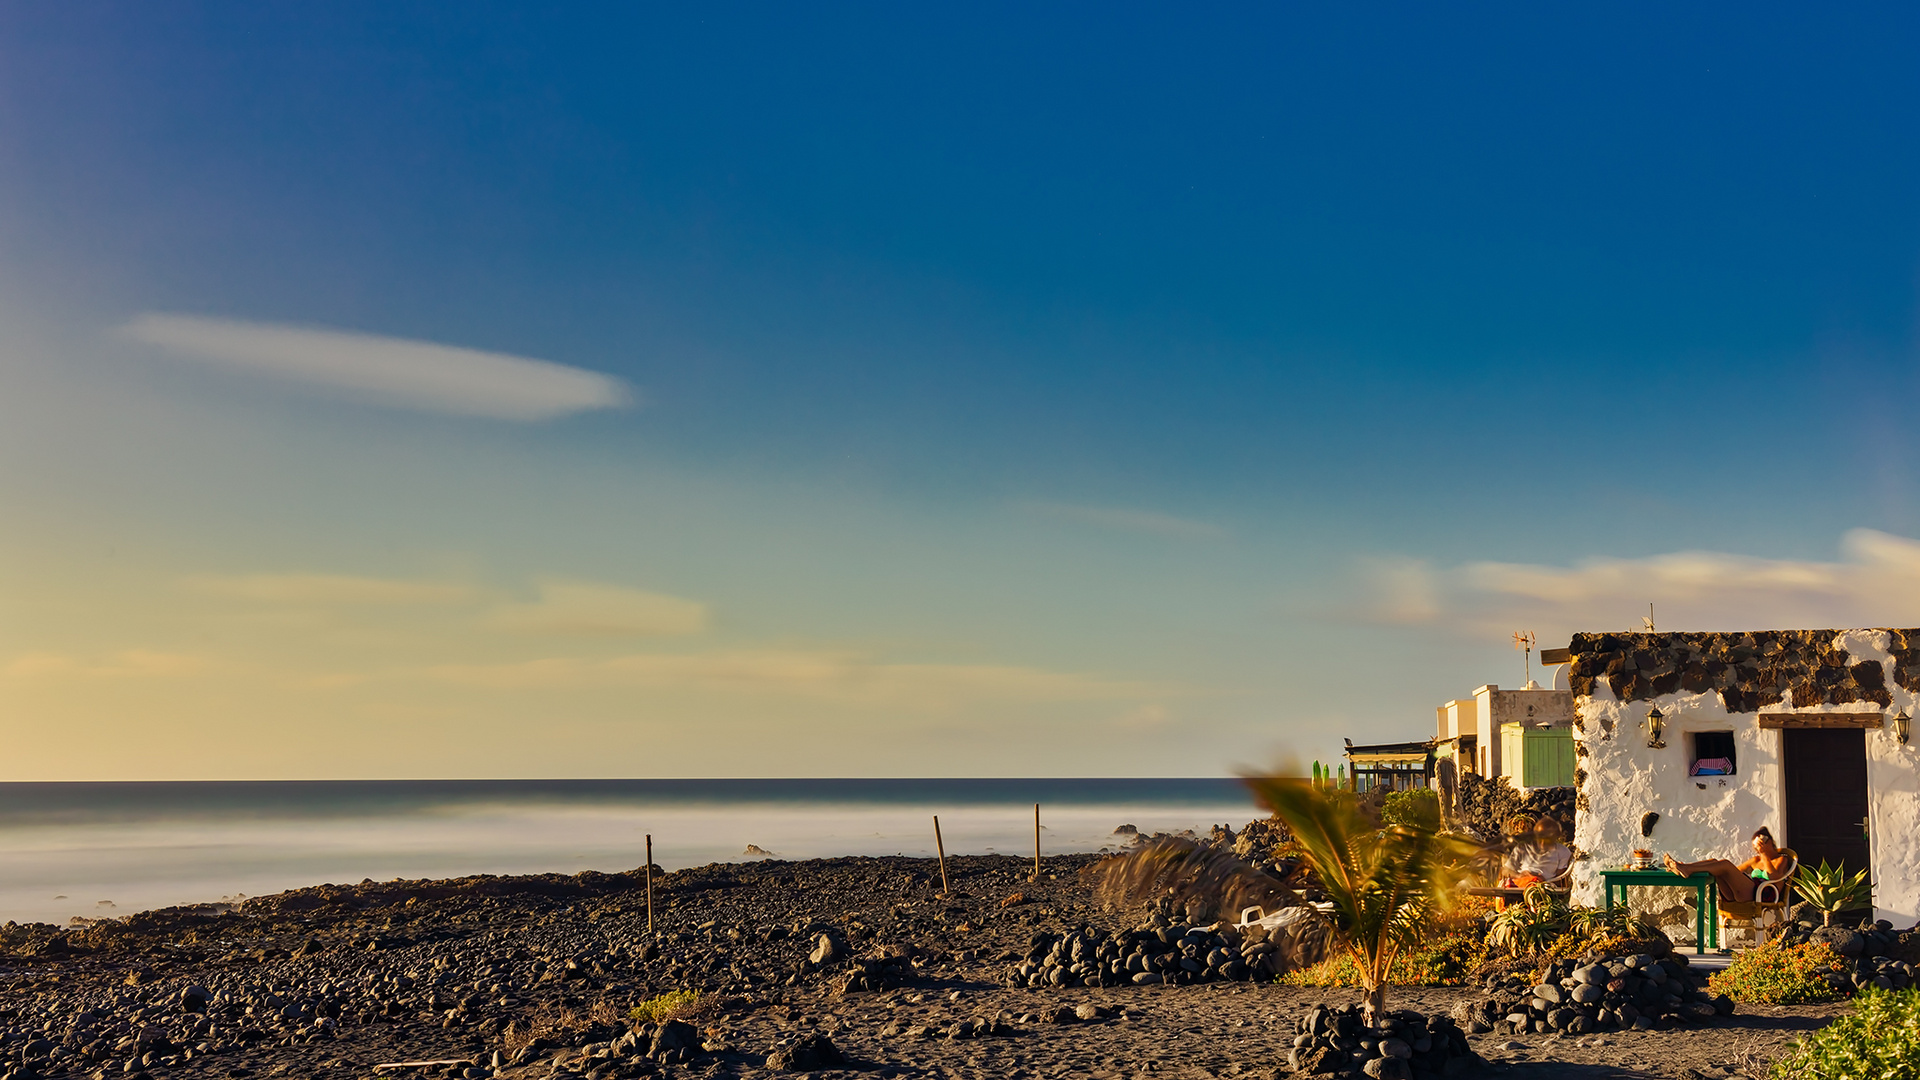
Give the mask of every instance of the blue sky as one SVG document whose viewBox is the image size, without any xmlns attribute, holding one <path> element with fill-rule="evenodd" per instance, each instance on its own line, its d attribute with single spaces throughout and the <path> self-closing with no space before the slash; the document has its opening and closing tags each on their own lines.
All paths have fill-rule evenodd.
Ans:
<svg viewBox="0 0 1920 1080">
<path fill-rule="evenodd" d="M 79 4 L 0 11 L 0 486 L 16 524 L 0 542 L 0 686 L 20 723 L 134 732 L 121 759 L 75 764 L 50 735 L 20 775 L 1207 773 L 1286 748 L 1327 757 L 1336 739 L 1418 737 L 1437 703 L 1485 682 L 1520 682 L 1506 633 L 1631 626 L 1651 600 L 1679 626 L 1918 623 L 1920 507 L 1911 470 L 1920 164 L 1915 18 L 1894 8 L 1812 13 L 1782 5 L 1614 9 L 1588 16 L 1538 10 L 1033 8 L 325 6 Z M 391 371 L 495 362 L 505 397 L 478 404 L 431 380 L 403 391 Z M 403 739 L 402 762 L 288 750 L 315 729 Z M 709 724 L 752 749 L 721 754 L 684 734 Z M 536 761 L 512 737 L 532 724 L 551 733 Z M 196 716 L 253 748 L 217 751 Z"/>
</svg>

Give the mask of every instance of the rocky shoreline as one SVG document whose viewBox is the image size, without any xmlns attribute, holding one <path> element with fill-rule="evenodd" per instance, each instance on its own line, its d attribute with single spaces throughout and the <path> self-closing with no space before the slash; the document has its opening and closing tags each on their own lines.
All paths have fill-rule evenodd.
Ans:
<svg viewBox="0 0 1920 1080">
<path fill-rule="evenodd" d="M 1080 875 L 1094 856 L 1050 857 L 1037 881 L 1028 860 L 986 855 L 948 859 L 949 896 L 931 860 L 898 857 L 722 864 L 655 875 L 655 931 L 649 934 L 642 872 L 322 885 L 226 906 L 181 907 L 61 927 L 7 924 L 0 933 L 0 1080 L 425 1076 L 543 1080 L 613 1080 L 638 1076 L 765 1077 L 806 1070 L 822 1076 L 980 1077 L 1271 1076 L 1289 1073 L 1308 1010 L 1352 1004 L 1354 991 L 1295 989 L 1252 980 L 1247 955 L 1207 928 L 1170 926 L 1168 948 L 1148 949 L 1135 932 L 1140 916 L 1099 910 Z M 1553 1033 L 1522 1044 L 1506 1032 L 1472 1037 L 1472 1050 L 1512 1076 L 1587 1060 L 1619 1069 L 1644 1052 L 1648 1071 L 1612 1075 L 1733 1075 L 1737 1046 L 1695 1044 L 1700 1029 L 1623 1033 L 1606 1048 Z M 1839 1011 L 1813 1007 L 1737 1016 L 1747 1050 Z M 1395 989 L 1393 1008 L 1444 1017 L 1480 996 L 1468 989 Z M 633 1019 L 635 1005 L 698 990 L 699 1002 L 674 1014 Z M 1128 976 L 1053 980 L 1075 966 Z M 1100 942 L 1126 940 L 1128 951 L 1099 959 Z"/>
</svg>

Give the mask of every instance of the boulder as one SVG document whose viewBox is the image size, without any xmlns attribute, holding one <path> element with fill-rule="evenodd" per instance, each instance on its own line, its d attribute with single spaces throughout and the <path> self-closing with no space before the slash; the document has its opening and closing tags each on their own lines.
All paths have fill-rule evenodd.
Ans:
<svg viewBox="0 0 1920 1080">
<path fill-rule="evenodd" d="M 672 1052 L 698 1050 L 700 1043 L 699 1031 L 692 1024 L 677 1020 L 670 1020 L 660 1026 L 653 1038 L 649 1051 L 650 1056 L 658 1056 Z"/>
<path fill-rule="evenodd" d="M 838 1067 L 846 1064 L 846 1058 L 825 1035 L 810 1033 L 782 1042 L 766 1057 L 766 1068 L 773 1071 L 805 1072 Z"/>
<path fill-rule="evenodd" d="M 842 959 L 847 955 L 845 949 L 830 934 L 822 933 L 817 938 L 814 949 L 809 956 L 809 961 L 816 965 L 824 965 Z"/>
</svg>

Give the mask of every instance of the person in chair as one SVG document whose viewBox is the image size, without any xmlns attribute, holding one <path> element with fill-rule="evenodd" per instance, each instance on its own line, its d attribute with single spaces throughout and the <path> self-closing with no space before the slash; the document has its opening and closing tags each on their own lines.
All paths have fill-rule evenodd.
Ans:
<svg viewBox="0 0 1920 1080">
<path fill-rule="evenodd" d="M 1759 884 L 1775 879 L 1790 868 L 1793 858 L 1779 849 L 1768 828 L 1763 826 L 1752 833 L 1751 844 L 1754 856 L 1738 864 L 1724 859 L 1710 859 L 1691 862 L 1679 862 L 1670 853 L 1663 856 L 1667 869 L 1678 876 L 1687 877 L 1704 871 L 1714 878 L 1723 899 L 1742 903 L 1753 902 Z"/>
<path fill-rule="evenodd" d="M 1541 815 L 1534 824 L 1532 832 L 1532 844 L 1516 852 L 1514 858 L 1515 869 L 1551 887 L 1564 887 L 1564 879 L 1573 859 L 1573 853 L 1565 841 L 1564 827 L 1552 815 Z"/>
</svg>

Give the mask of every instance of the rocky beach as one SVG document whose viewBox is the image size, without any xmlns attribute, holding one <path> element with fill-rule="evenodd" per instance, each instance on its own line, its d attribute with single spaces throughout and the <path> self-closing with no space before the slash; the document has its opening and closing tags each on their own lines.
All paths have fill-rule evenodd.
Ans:
<svg viewBox="0 0 1920 1080">
<path fill-rule="evenodd" d="M 1349 1014 L 1358 992 L 1273 984 L 1270 955 L 1225 927 L 1100 907 L 1084 875 L 1095 856 L 1049 857 L 1035 881 L 1031 860 L 982 855 L 947 859 L 948 893 L 933 860 L 899 857 L 725 863 L 653 875 L 654 929 L 649 933 L 644 871 L 329 884 L 228 904 L 178 907 L 63 926 L 7 924 L 0 934 L 0 1080 L 401 1077 L 619 1080 L 623 1077 L 897 1076 L 902 1077 L 1268 1077 L 1316 1069 L 1315 1048 L 1364 1046 L 1369 1075 L 1757 1077 L 1790 1039 L 1844 1011 L 1847 1005 L 1742 1008 L 1732 1016 L 1680 1006 L 1644 1030 L 1599 1032 L 1511 1022 L 1488 1011 L 1488 986 L 1392 989 L 1381 1032 L 1358 1032 Z M 1569 995 L 1603 974 L 1568 972 Z M 1492 989 L 1518 1002 L 1515 986 Z"/>
</svg>

